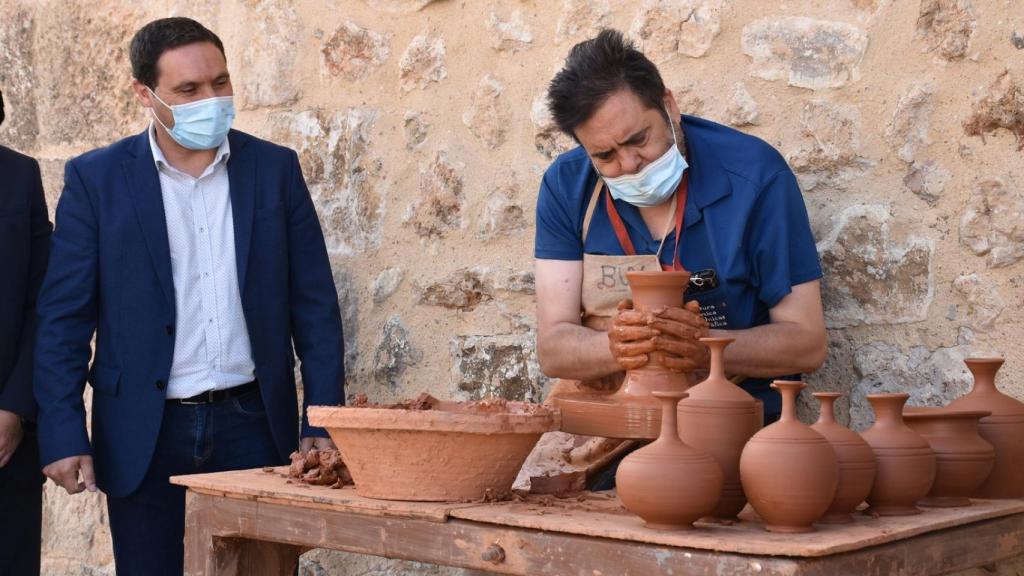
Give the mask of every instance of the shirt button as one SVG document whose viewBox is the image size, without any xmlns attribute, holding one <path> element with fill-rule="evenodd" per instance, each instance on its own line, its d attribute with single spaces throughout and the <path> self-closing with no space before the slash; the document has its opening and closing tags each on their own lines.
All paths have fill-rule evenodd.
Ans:
<svg viewBox="0 0 1024 576">
<path fill-rule="evenodd" d="M 174 335 L 175 330 L 173 325 L 167 325 L 165 328 L 167 335 Z"/>
<path fill-rule="evenodd" d="M 164 381 L 162 380 L 157 380 L 155 383 L 156 388 L 161 391 L 165 389 L 166 385 Z"/>
</svg>

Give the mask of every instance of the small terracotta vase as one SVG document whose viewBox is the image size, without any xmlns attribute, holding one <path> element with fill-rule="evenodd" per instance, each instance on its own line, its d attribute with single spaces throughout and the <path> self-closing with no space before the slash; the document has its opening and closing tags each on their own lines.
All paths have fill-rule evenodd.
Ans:
<svg viewBox="0 0 1024 576">
<path fill-rule="evenodd" d="M 711 455 L 723 470 L 724 484 L 721 498 L 715 508 L 704 520 L 727 523 L 738 521 L 737 515 L 744 507 L 747 501 L 740 481 L 739 464 L 741 454 L 747 442 L 761 427 L 761 418 L 757 412 L 760 408 L 753 397 L 727 379 L 724 367 L 724 349 L 735 340 L 731 338 L 702 338 L 701 342 L 709 347 L 711 356 L 709 377 L 690 389 L 689 396 L 678 404 L 679 434 L 684 442 Z"/>
<path fill-rule="evenodd" d="M 648 312 L 660 307 L 681 307 L 683 303 L 683 296 L 690 279 L 690 273 L 685 271 L 635 271 L 626 273 L 630 286 L 634 309 L 643 312 Z M 622 385 L 616 393 L 617 396 L 647 396 L 653 391 L 684 391 L 691 385 L 690 374 L 671 371 L 664 365 L 662 352 L 650 352 L 648 363 L 641 368 L 627 371 Z"/>
<path fill-rule="evenodd" d="M 687 396 L 686 392 L 652 392 L 662 405 L 661 434 L 653 443 L 632 453 L 621 461 L 616 474 L 617 493 L 624 506 L 644 520 L 647 527 L 658 530 L 684 530 L 693 528 L 693 523 L 713 509 L 721 496 L 723 480 L 722 470 L 711 456 L 684 443 L 679 437 L 677 430 L 676 408 L 679 401 Z"/>
<path fill-rule="evenodd" d="M 935 477 L 936 461 L 934 453 L 926 440 L 907 426 L 903 421 L 902 408 L 910 395 L 905 393 L 871 394 L 866 396 L 873 408 L 876 417 L 873 426 L 862 434 L 863 439 L 870 445 L 875 455 L 877 468 L 873 487 L 867 498 L 869 513 L 881 516 L 913 515 L 922 512 L 914 504 L 929 492 Z"/>
<path fill-rule="evenodd" d="M 1000 392 L 995 385 L 995 375 L 1005 360 L 1001 358 L 970 358 L 965 361 L 974 378 L 974 385 L 971 392 L 949 404 L 948 409 L 990 411 L 991 415 L 981 419 L 979 423 L 979 435 L 995 448 L 995 461 L 991 474 L 975 493 L 978 498 L 1024 498 L 1024 403 Z"/>
<path fill-rule="evenodd" d="M 852 514 L 868 495 L 873 484 L 876 468 L 874 455 L 870 446 L 855 432 L 838 423 L 834 415 L 834 402 L 842 395 L 834 392 L 817 392 L 812 395 L 820 401 L 820 412 L 819 419 L 811 428 L 826 438 L 835 452 L 839 469 L 839 480 L 835 496 L 826 514 L 818 521 L 829 524 L 841 524 L 853 522 Z"/>
<path fill-rule="evenodd" d="M 782 414 L 780 420 L 766 427 L 751 438 L 742 452 L 740 463 L 740 473 L 743 488 L 750 503 L 764 521 L 767 531 L 794 533 L 814 531 L 812 524 L 830 508 L 837 487 L 839 475 L 837 460 L 833 448 L 823 436 L 798 420 L 796 412 L 796 396 L 805 383 L 790 381 L 776 381 L 771 385 L 782 393 Z"/>
<path fill-rule="evenodd" d="M 930 445 L 936 456 L 936 471 L 935 480 L 927 496 L 918 503 L 923 506 L 944 507 L 970 506 L 970 497 L 988 477 L 993 467 L 995 456 L 995 449 L 979 435 L 978 420 L 991 414 L 987 411 L 961 411 L 941 408 L 909 407 L 904 410 L 904 420 L 908 426 L 923 437 Z"/>
</svg>

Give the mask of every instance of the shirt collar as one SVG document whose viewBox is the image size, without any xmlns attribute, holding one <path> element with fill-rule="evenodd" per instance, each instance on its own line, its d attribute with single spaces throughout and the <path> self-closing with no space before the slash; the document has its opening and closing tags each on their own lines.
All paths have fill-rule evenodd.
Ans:
<svg viewBox="0 0 1024 576">
<path fill-rule="evenodd" d="M 166 159 L 164 154 L 158 145 L 156 138 L 155 122 L 151 121 L 148 131 L 147 131 L 154 162 L 158 170 L 165 169 L 173 170 L 177 171 Z M 230 157 L 230 150 L 229 139 L 225 137 L 224 141 L 218 148 L 214 161 L 210 165 L 211 167 L 216 166 L 223 162 L 227 162 Z"/>
</svg>

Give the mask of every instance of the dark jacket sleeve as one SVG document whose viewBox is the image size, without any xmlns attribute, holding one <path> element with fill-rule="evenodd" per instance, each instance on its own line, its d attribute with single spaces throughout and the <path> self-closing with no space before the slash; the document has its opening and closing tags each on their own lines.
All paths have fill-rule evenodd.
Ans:
<svg viewBox="0 0 1024 576">
<path fill-rule="evenodd" d="M 33 389 L 38 405 L 38 436 L 42 466 L 67 457 L 92 454 L 86 427 L 83 395 L 91 352 L 91 341 L 97 325 L 98 231 L 97 216 L 94 205 L 73 161 L 69 161 L 65 169 L 65 184 L 57 209 L 49 265 L 38 299 L 38 327 L 33 382 Z"/>
<path fill-rule="evenodd" d="M 49 220 L 44 192 L 38 163 L 32 159 L 32 188 L 30 192 L 30 242 L 28 248 L 30 252 L 29 278 L 25 295 L 21 333 L 17 344 L 19 348 L 14 366 L 4 386 L 0 388 L 0 409 L 11 411 L 28 420 L 35 420 L 36 408 L 32 388 L 32 372 L 36 327 L 36 300 L 47 266 L 52 225 Z"/>
<path fill-rule="evenodd" d="M 304 390 L 301 436 L 328 436 L 323 429 L 309 427 L 305 408 L 310 405 L 336 405 L 344 403 L 344 347 L 339 305 L 323 234 L 313 203 L 303 177 L 297 155 L 291 152 L 291 180 L 289 204 L 288 241 L 290 269 L 289 274 L 289 293 L 293 340 L 300 361 Z"/>
</svg>

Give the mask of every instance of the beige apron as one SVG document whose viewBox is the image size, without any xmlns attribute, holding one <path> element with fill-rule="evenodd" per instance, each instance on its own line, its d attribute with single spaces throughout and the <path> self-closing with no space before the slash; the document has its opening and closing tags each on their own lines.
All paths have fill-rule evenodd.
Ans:
<svg viewBox="0 0 1024 576">
<path fill-rule="evenodd" d="M 563 432 L 553 432 L 544 435 L 528 459 L 515 486 L 525 489 L 527 480 L 536 477 L 549 477 L 542 481 L 531 482 L 531 492 L 558 492 L 582 489 L 588 474 L 599 471 L 618 456 L 632 449 L 638 441 L 574 435 Z M 631 297 L 626 273 L 632 271 L 661 269 L 660 256 L 665 240 L 676 215 L 680 195 L 678 191 L 673 197 L 667 226 L 656 254 L 617 256 L 584 254 L 581 302 L 581 324 L 595 330 L 607 331 L 621 301 Z M 593 381 L 557 379 L 544 403 L 549 405 L 555 397 L 569 393 L 603 391 L 611 394 L 623 383 L 624 371 Z M 603 183 L 600 178 L 591 195 L 582 228 L 582 238 L 585 242 L 597 203 L 602 195 Z"/>
</svg>

